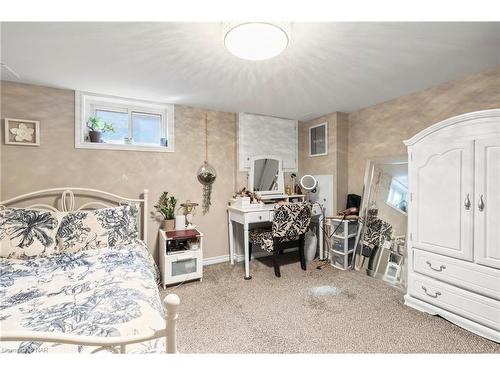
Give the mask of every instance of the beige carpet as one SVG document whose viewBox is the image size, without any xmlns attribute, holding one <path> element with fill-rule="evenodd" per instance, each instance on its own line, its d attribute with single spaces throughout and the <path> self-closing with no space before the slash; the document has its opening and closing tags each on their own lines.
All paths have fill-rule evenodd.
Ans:
<svg viewBox="0 0 500 375">
<path fill-rule="evenodd" d="M 340 271 L 328 266 L 321 270 L 309 266 L 307 271 L 302 271 L 294 254 L 284 256 L 285 265 L 281 267 L 282 278 L 275 278 L 269 259 L 253 260 L 251 264 L 253 280 L 244 281 L 242 264 L 232 266 L 227 263 L 205 267 L 203 282 L 192 282 L 162 291 L 162 295 L 175 291 L 181 299 L 178 329 L 179 351 L 185 353 L 492 353 L 500 353 L 500 345 L 475 335 L 454 325 L 439 317 L 429 315 L 404 306 L 402 293 L 380 281 L 354 271 Z"/>
</svg>

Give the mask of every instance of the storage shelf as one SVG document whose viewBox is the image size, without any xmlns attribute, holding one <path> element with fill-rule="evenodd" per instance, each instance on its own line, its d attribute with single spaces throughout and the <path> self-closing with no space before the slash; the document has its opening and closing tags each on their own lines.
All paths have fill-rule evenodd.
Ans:
<svg viewBox="0 0 500 375">
<path fill-rule="evenodd" d="M 340 239 L 344 239 L 346 238 L 345 236 L 341 235 L 333 234 L 333 236 L 332 237 Z M 356 237 L 357 233 L 352 233 L 354 234 L 350 234 L 347 236 L 348 240 L 350 238 Z"/>
<path fill-rule="evenodd" d="M 354 251 L 354 249 L 348 250 L 347 252 L 335 250 L 334 249 L 330 249 L 333 253 L 341 255 L 353 253 Z"/>
</svg>

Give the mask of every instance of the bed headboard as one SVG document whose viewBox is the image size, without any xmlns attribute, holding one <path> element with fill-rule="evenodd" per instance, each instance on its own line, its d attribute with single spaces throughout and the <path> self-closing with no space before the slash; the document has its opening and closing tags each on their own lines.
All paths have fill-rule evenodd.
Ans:
<svg viewBox="0 0 500 375">
<path fill-rule="evenodd" d="M 143 189 L 142 198 L 128 198 L 120 196 L 116 194 L 95 189 L 87 188 L 64 187 L 60 188 L 54 188 L 35 191 L 14 197 L 0 202 L 0 206 L 9 206 L 17 202 L 47 199 L 51 197 L 55 198 L 53 204 L 43 203 L 33 203 L 24 208 L 33 208 L 46 209 L 55 212 L 80 210 L 96 208 L 101 208 L 117 206 L 124 203 L 135 203 L 141 206 L 140 224 L 138 229 L 140 233 L 140 237 L 147 246 L 147 218 L 148 196 L 148 189 Z M 76 199 L 85 201 L 77 206 Z"/>
</svg>

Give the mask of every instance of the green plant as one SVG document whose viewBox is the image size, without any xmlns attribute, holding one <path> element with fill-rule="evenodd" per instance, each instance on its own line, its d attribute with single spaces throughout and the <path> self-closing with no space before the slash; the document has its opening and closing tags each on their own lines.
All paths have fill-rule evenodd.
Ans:
<svg viewBox="0 0 500 375">
<path fill-rule="evenodd" d="M 104 122 L 97 116 L 92 117 L 91 115 L 87 123 L 87 127 L 92 131 L 101 132 L 106 132 L 108 131 L 114 134 L 115 130 L 112 124 L 105 122 Z"/>
<path fill-rule="evenodd" d="M 177 199 L 173 196 L 168 196 L 168 192 L 163 192 L 160 197 L 158 201 L 158 204 L 154 206 L 158 212 L 162 214 L 165 220 L 175 219 L 175 210 L 177 202 Z"/>
</svg>

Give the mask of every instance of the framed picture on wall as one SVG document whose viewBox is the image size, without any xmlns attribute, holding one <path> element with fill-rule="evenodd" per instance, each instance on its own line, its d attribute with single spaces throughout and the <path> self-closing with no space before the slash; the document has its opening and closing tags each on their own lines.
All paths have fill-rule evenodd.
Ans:
<svg viewBox="0 0 500 375">
<path fill-rule="evenodd" d="M 18 119 L 4 118 L 4 127 L 5 131 L 4 136 L 5 144 L 9 145 L 40 146 L 40 122 L 35 120 L 28 120 Z"/>
<path fill-rule="evenodd" d="M 328 155 L 328 137 L 327 133 L 328 123 L 326 122 L 310 127 L 309 130 L 309 157 Z"/>
</svg>

